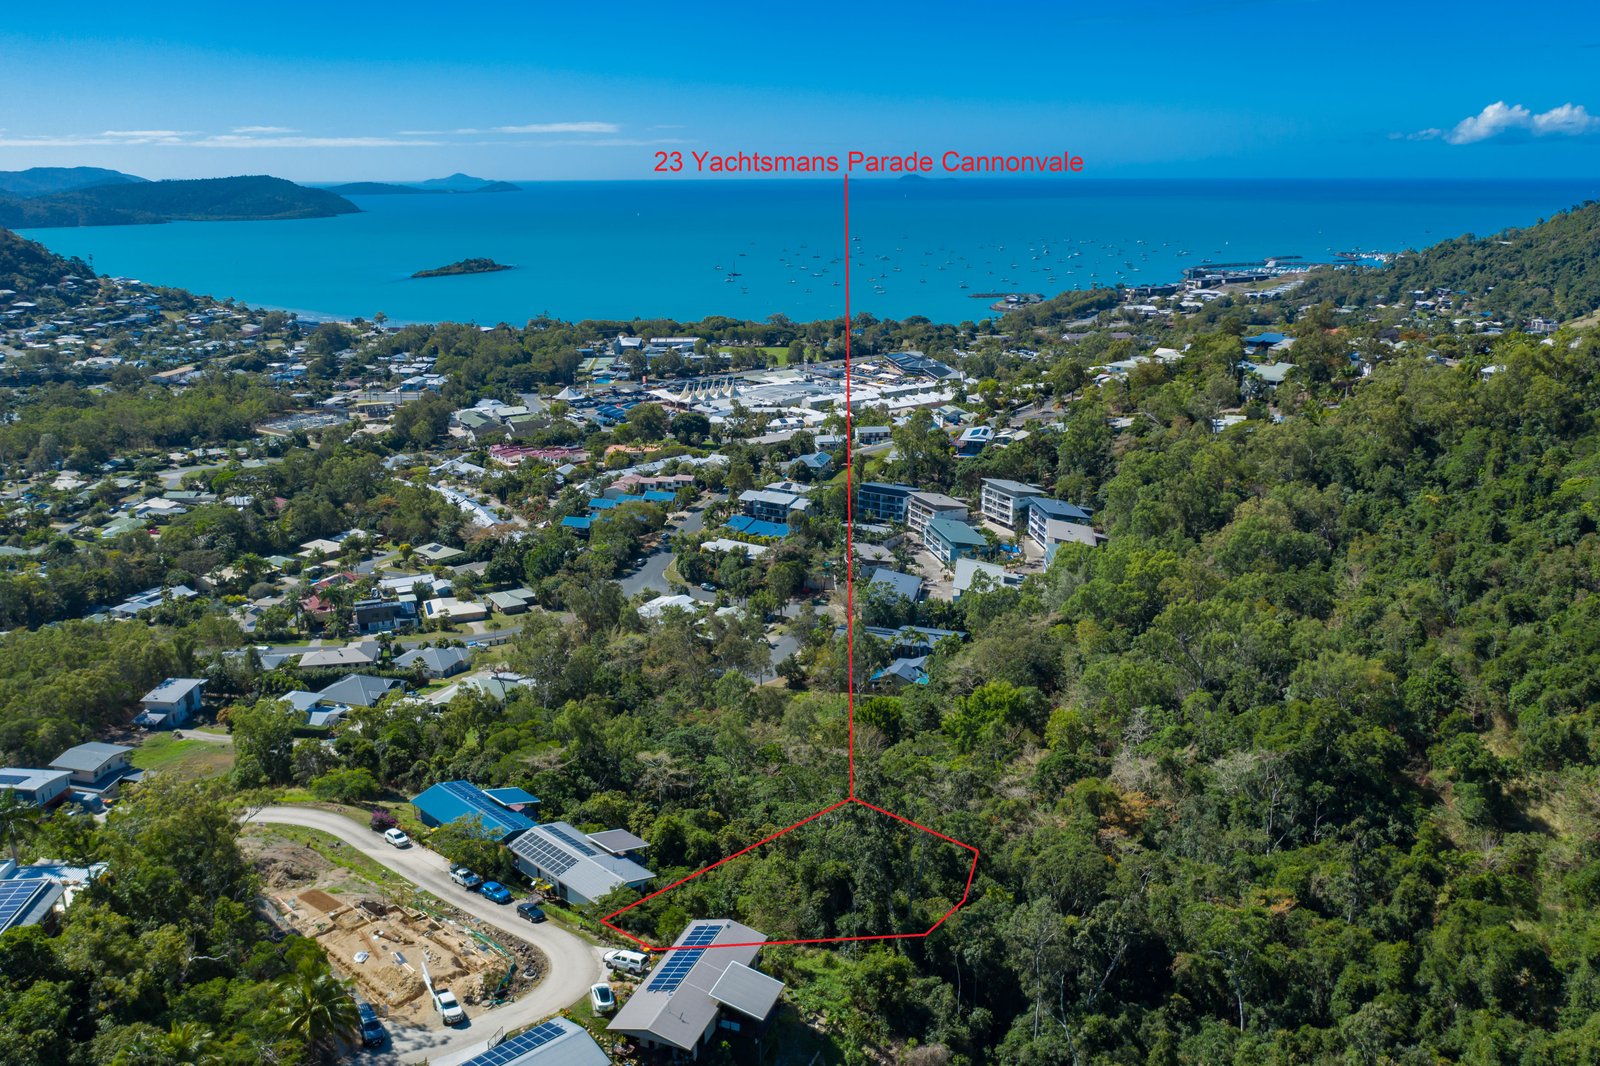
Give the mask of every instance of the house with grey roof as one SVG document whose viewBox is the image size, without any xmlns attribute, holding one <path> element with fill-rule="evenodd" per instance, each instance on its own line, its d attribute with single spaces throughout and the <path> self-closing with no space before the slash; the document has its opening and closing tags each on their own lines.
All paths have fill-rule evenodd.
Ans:
<svg viewBox="0 0 1600 1066">
<path fill-rule="evenodd" d="M 436 679 L 450 676 L 468 669 L 472 656 L 471 650 L 463 647 L 434 647 L 430 648 L 416 648 L 397 657 L 394 661 L 395 668 L 407 670 L 420 668 L 426 677 Z"/>
<path fill-rule="evenodd" d="M 700 919 L 690 923 L 608 1025 L 608 1030 L 625 1035 L 646 1048 L 695 1057 L 725 1034 L 759 1035 L 765 1032 L 785 985 L 752 966 L 767 935 L 730 919 Z"/>
<path fill-rule="evenodd" d="M 195 712 L 200 708 L 205 680 L 193 678 L 167 678 L 141 698 L 141 713 L 134 719 L 134 723 L 154 728 L 176 728 L 186 724 Z"/>
<path fill-rule="evenodd" d="M 982 481 L 979 510 L 985 518 L 1008 529 L 1014 529 L 1025 512 L 1028 498 L 1048 495 L 1042 488 L 1006 479 L 986 478 Z"/>
<path fill-rule="evenodd" d="M 372 707 L 392 690 L 402 685 L 395 679 L 374 677 L 369 675 L 351 674 L 334 682 L 317 693 L 319 703 L 329 705 L 341 704 L 351 707 Z"/>
<path fill-rule="evenodd" d="M 653 872 L 630 859 L 614 853 L 566 822 L 551 822 L 537 825 L 518 836 L 509 846 L 517 867 L 530 878 L 542 879 L 553 885 L 558 898 L 573 903 L 591 903 L 620 887 L 639 888 L 654 876 Z"/>
<path fill-rule="evenodd" d="M 869 580 L 869 588 L 883 588 L 890 594 L 915 602 L 921 598 L 923 590 L 923 582 L 919 576 L 896 571 L 885 567 L 879 567 L 872 570 Z"/>
<path fill-rule="evenodd" d="M 108 797 L 115 792 L 122 779 L 135 772 L 130 761 L 133 747 L 100 742 L 88 742 L 68 749 L 51 762 L 51 769 L 68 772 L 73 787 Z"/>
<path fill-rule="evenodd" d="M 317 648 L 304 653 L 298 664 L 303 668 L 356 668 L 374 665 L 382 658 L 382 646 L 375 640 L 362 640 L 337 648 Z"/>
</svg>

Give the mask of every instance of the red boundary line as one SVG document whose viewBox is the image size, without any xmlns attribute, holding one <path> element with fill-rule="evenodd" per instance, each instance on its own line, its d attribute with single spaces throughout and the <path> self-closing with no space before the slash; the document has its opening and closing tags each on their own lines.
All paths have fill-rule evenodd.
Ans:
<svg viewBox="0 0 1600 1066">
<path fill-rule="evenodd" d="M 968 901 L 981 853 L 976 847 L 924 826 L 909 818 L 862 800 L 856 795 L 854 753 L 854 713 L 856 682 L 854 662 L 853 535 L 853 418 L 851 404 L 852 361 L 852 321 L 850 305 L 850 271 L 849 186 L 847 173 L 843 180 L 845 322 L 845 491 L 845 557 L 847 658 L 848 796 L 711 864 L 685 876 L 603 917 L 601 923 L 651 952 L 664 953 L 676 950 L 822 944 L 927 938 Z M 678 945 L 656 946 L 613 923 L 612 919 L 852 802 L 971 852 L 972 858 L 961 898 L 925 931 L 918 933 L 885 934 L 722 943 L 691 949 Z"/>
</svg>

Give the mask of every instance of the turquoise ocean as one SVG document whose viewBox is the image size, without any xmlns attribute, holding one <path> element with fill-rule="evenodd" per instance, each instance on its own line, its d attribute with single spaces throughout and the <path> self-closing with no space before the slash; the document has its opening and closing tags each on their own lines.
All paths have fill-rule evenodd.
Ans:
<svg viewBox="0 0 1600 1066">
<path fill-rule="evenodd" d="M 842 183 L 836 180 L 672 180 L 620 182 L 527 182 L 517 193 L 357 197 L 361 213 L 326 219 L 31 230 L 24 234 L 61 253 L 91 258 L 97 271 L 322 318 L 385 315 L 397 322 L 448 320 L 519 324 L 544 312 L 561 319 L 658 317 L 829 318 L 843 314 L 845 241 Z M 851 310 L 886 317 L 960 322 L 990 315 L 987 293 L 1036 292 L 1048 295 L 1097 284 L 1169 282 L 1198 262 L 1242 262 L 1289 255 L 1326 263 L 1338 252 L 1403 250 L 1459 235 L 1525 225 L 1600 195 L 1600 180 L 1500 181 L 1063 180 L 1022 178 L 954 181 L 851 180 Z M 489 257 L 516 269 L 483 275 L 411 280 L 410 273 L 470 257 Z"/>
</svg>

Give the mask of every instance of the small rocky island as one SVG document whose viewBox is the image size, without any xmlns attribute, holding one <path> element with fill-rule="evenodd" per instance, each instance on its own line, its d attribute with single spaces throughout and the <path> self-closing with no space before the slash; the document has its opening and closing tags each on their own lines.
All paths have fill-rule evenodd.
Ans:
<svg viewBox="0 0 1600 1066">
<path fill-rule="evenodd" d="M 470 258 L 437 268 L 417 271 L 410 276 L 414 278 L 425 278 L 460 275 L 494 272 L 512 269 L 509 265 L 500 264 L 488 258 Z"/>
</svg>

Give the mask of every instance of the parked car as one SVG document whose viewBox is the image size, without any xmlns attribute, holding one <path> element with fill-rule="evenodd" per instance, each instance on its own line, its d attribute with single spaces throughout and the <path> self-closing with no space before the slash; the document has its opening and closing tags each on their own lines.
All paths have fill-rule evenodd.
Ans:
<svg viewBox="0 0 1600 1066">
<path fill-rule="evenodd" d="M 404 848 L 410 845 L 411 841 L 407 834 L 398 828 L 390 828 L 383 833 L 384 839 L 391 845 L 397 848 Z"/>
<path fill-rule="evenodd" d="M 517 905 L 516 910 L 519 916 L 533 923 L 537 923 L 546 920 L 546 915 L 543 908 L 529 899 Z"/>
<path fill-rule="evenodd" d="M 458 885 L 470 890 L 475 889 L 483 884 L 483 878 L 464 866 L 456 866 L 451 869 L 450 874 L 451 879 Z"/>
<path fill-rule="evenodd" d="M 495 881 L 490 881 L 482 884 L 478 891 L 485 897 L 495 903 L 504 904 L 511 901 L 512 895 L 508 889 L 500 883 Z"/>
<path fill-rule="evenodd" d="M 591 986 L 589 993 L 592 1007 L 595 1013 L 600 1014 L 609 1013 L 616 1005 L 615 997 L 609 985 L 601 983 Z"/>
<path fill-rule="evenodd" d="M 433 994 L 433 999 L 436 1007 L 446 1025 L 455 1025 L 465 1020 L 465 1013 L 459 1002 L 449 989 L 438 989 Z"/>
<path fill-rule="evenodd" d="M 605 953 L 602 958 L 606 966 L 613 970 L 639 976 L 647 972 L 649 968 L 649 960 L 647 956 L 640 952 L 624 950 L 613 950 Z"/>
<path fill-rule="evenodd" d="M 381 1047 L 384 1043 L 387 1035 L 375 1009 L 369 1004 L 365 1002 L 358 1002 L 359 1027 L 363 1045 L 369 1048 Z"/>
<path fill-rule="evenodd" d="M 716 586 L 712 583 L 708 581 L 700 583 L 699 588 L 703 591 L 710 593 L 714 593 L 716 590 Z"/>
</svg>

